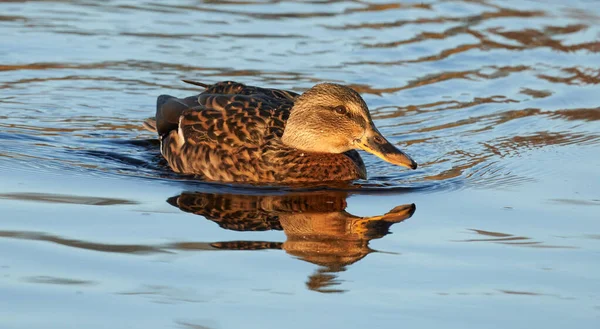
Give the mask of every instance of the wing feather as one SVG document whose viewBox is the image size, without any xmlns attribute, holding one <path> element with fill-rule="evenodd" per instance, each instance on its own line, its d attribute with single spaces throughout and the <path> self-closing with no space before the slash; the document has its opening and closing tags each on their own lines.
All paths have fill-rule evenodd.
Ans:
<svg viewBox="0 0 600 329">
<path fill-rule="evenodd" d="M 182 113 L 179 127 L 183 133 L 185 141 L 195 145 L 206 143 L 231 150 L 243 147 L 256 147 L 263 144 L 266 136 L 274 131 L 283 132 L 284 128 L 292 103 L 285 100 L 276 101 L 267 99 L 261 96 L 257 97 L 244 95 L 201 94 L 198 98 L 199 106 L 188 109 Z"/>
</svg>

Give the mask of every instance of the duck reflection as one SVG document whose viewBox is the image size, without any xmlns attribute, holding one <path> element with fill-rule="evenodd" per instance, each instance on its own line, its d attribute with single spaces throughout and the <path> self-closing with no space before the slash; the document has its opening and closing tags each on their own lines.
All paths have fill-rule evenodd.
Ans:
<svg viewBox="0 0 600 329">
<path fill-rule="evenodd" d="M 178 196 L 170 198 L 168 202 L 184 211 L 205 217 L 225 229 L 239 231 L 252 231 L 283 230 L 287 238 L 285 242 L 241 241 L 216 242 L 211 244 L 214 248 L 232 250 L 283 249 L 289 254 L 303 260 L 321 266 L 315 273 L 310 276 L 307 285 L 309 289 L 324 292 L 344 292 L 331 287 L 340 283 L 336 280 L 336 273 L 344 271 L 347 266 L 360 260 L 373 251 L 369 246 L 370 240 L 380 238 L 389 233 L 390 226 L 410 218 L 416 210 L 414 203 L 397 206 L 384 215 L 369 217 L 357 217 L 345 211 L 348 192 L 326 192 L 296 193 L 281 195 L 246 195 L 185 192 Z"/>
</svg>

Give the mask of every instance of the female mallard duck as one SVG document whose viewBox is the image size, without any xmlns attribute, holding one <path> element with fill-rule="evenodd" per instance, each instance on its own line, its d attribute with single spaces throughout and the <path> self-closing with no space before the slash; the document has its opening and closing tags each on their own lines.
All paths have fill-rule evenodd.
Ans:
<svg viewBox="0 0 600 329">
<path fill-rule="evenodd" d="M 349 181 L 361 178 L 366 179 L 366 168 L 356 149 L 365 150 L 393 164 L 415 169 L 418 164 L 385 139 L 373 124 L 366 104 L 357 92 L 348 87 L 330 83 L 317 84 L 301 95 L 288 91 L 255 87 L 229 81 L 208 85 L 191 81 L 186 82 L 206 88 L 200 95 L 180 99 L 166 95 L 159 96 L 157 102 L 156 121 L 150 119 L 145 122 L 145 127 L 158 131 L 161 152 L 174 172 L 197 175 L 206 180 L 228 182 L 271 183 L 300 183 L 334 181 Z"/>
</svg>

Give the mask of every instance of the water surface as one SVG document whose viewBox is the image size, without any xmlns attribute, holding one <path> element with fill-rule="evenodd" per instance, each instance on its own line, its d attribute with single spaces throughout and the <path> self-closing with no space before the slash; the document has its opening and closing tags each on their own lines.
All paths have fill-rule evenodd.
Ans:
<svg viewBox="0 0 600 329">
<path fill-rule="evenodd" d="M 0 5 L 0 328 L 322 328 L 363 327 L 470 328 L 596 328 L 600 322 L 600 221 L 600 68 L 600 3 L 596 1 L 412 1 L 395 2 L 335 1 L 120 1 L 10 1 Z M 348 190 L 254 188 L 198 182 L 171 173 L 159 156 L 155 137 L 140 126 L 153 112 L 157 95 L 190 96 L 199 90 L 179 81 L 184 78 L 208 82 L 228 80 L 301 92 L 319 81 L 349 84 L 363 95 L 381 132 L 420 163 L 417 171 L 406 171 L 363 153 L 370 177 Z"/>
</svg>

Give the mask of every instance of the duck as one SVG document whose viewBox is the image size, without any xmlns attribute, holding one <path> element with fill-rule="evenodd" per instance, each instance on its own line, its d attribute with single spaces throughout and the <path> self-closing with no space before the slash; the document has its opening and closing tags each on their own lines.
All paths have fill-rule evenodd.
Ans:
<svg viewBox="0 0 600 329">
<path fill-rule="evenodd" d="M 416 170 L 417 164 L 412 158 L 388 141 L 374 125 L 367 105 L 359 93 L 347 86 L 334 83 L 320 83 L 300 94 L 291 91 L 251 86 L 233 81 L 226 81 L 210 84 L 189 80 L 182 81 L 205 89 L 200 94 L 183 98 L 166 95 L 158 96 L 155 116 L 144 121 L 144 127 L 158 134 L 161 154 L 174 172 L 194 176 L 202 180 L 229 183 L 274 184 L 349 182 L 360 179 L 367 179 L 367 170 L 358 150 L 369 152 L 392 164 Z"/>
</svg>

